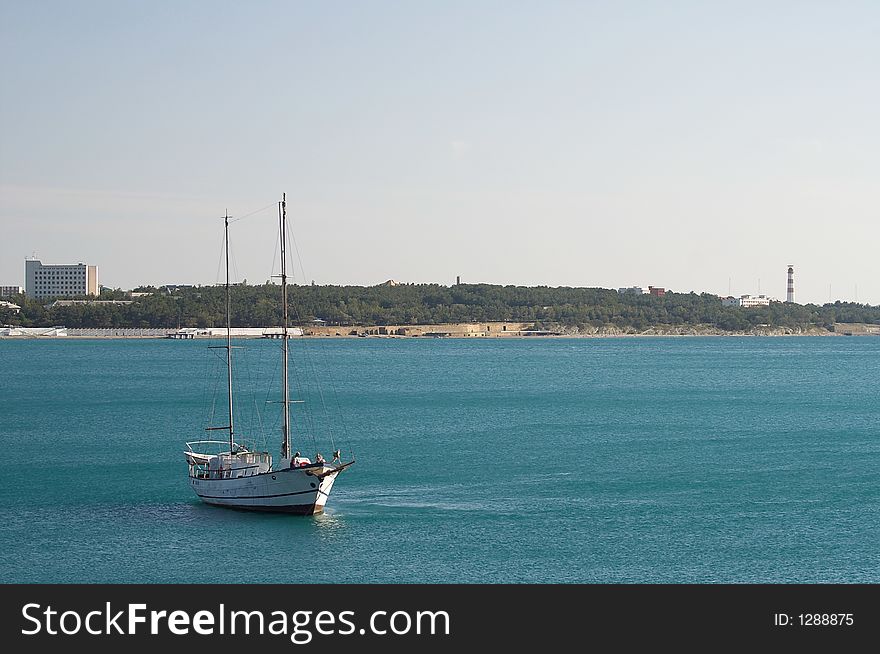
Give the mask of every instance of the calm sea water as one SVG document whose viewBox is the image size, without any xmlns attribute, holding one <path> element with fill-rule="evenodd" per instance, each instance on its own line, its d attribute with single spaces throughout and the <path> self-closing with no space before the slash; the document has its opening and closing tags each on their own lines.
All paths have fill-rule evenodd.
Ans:
<svg viewBox="0 0 880 654">
<path fill-rule="evenodd" d="M 0 341 L 0 438 L 3 444 L 0 582 L 9 582 L 759 582 L 879 582 L 880 573 L 880 338 L 680 338 L 512 340 L 380 339 L 313 340 L 297 344 L 294 358 L 308 373 L 333 380 L 322 395 L 298 390 L 296 449 L 329 453 L 332 445 L 310 435 L 330 426 L 340 447 L 355 454 L 358 463 L 339 477 L 325 515 L 309 518 L 245 513 L 201 505 L 187 484 L 183 442 L 203 438 L 214 399 L 220 425 L 225 407 L 222 350 L 206 350 L 206 341 L 98 340 Z M 277 343 L 252 340 L 236 351 L 240 431 L 278 451 L 277 392 L 263 379 L 277 376 Z"/>
</svg>

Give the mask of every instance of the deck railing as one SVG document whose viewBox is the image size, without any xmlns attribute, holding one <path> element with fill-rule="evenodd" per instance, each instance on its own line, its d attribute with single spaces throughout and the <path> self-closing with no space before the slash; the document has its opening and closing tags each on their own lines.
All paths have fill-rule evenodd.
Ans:
<svg viewBox="0 0 880 654">
<path fill-rule="evenodd" d="M 249 477 L 259 474 L 260 464 L 256 464 L 247 466 L 232 468 L 209 469 L 208 464 L 190 464 L 189 469 L 189 476 L 193 478 L 204 479 L 227 479 Z"/>
</svg>

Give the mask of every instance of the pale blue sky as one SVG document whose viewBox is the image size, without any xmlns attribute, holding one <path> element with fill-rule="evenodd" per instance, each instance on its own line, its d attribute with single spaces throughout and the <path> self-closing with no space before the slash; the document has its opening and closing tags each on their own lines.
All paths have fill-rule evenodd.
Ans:
<svg viewBox="0 0 880 654">
<path fill-rule="evenodd" d="M 650 284 L 682 291 L 764 293 L 784 299 L 786 265 L 796 266 L 797 300 L 823 303 L 831 297 L 880 304 L 877 248 L 880 241 L 880 2 L 124 2 L 2 2 L 0 30 L 0 284 L 21 284 L 26 254 L 54 264 L 81 261 L 99 265 L 100 282 L 111 287 L 216 281 L 223 211 L 240 216 L 274 203 L 286 190 L 307 282 L 373 284 L 389 280 L 451 284 L 459 274 L 465 282 L 613 287 Z M 270 275 L 275 235 L 272 209 L 233 225 L 237 277 L 260 283 Z"/>
</svg>

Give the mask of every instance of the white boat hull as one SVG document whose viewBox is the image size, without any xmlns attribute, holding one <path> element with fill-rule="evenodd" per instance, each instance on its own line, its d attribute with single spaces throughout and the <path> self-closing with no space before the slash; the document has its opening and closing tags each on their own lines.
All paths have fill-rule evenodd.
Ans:
<svg viewBox="0 0 880 654">
<path fill-rule="evenodd" d="M 205 502 L 212 505 L 255 511 L 276 512 L 305 515 L 322 514 L 336 477 L 345 466 L 322 466 L 318 467 L 279 470 L 245 477 L 212 479 L 208 478 L 189 477 L 194 491 Z"/>
</svg>

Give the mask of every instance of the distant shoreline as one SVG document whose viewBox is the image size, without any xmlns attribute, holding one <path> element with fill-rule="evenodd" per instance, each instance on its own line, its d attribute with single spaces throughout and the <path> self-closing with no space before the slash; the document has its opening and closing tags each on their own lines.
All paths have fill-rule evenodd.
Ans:
<svg viewBox="0 0 880 654">
<path fill-rule="evenodd" d="M 371 336 L 366 338 L 392 340 L 430 340 L 437 339 L 460 340 L 539 340 L 608 339 L 679 338 L 683 339 L 696 338 L 776 338 L 799 337 L 845 337 L 845 335 L 832 332 L 814 333 L 761 334 L 757 333 L 731 333 L 712 334 L 674 334 L 670 333 L 634 334 L 563 334 L 537 337 L 523 336 L 488 337 L 484 336 L 470 337 L 464 335 L 437 337 Z M 159 341 L 174 340 L 160 336 L 114 336 L 0 336 L 0 341 L 66 340 L 79 341 L 94 340 L 98 341 L 115 340 L 154 340 Z M 311 335 L 293 337 L 310 340 L 354 340 L 358 338 L 353 336 L 338 336 Z M 221 336 L 206 336 L 190 340 L 207 341 L 224 340 Z M 233 340 L 265 340 L 260 337 L 248 336 L 234 336 Z M 873 336 L 873 334 L 859 334 L 847 336 Z"/>
<path fill-rule="evenodd" d="M 487 339 L 640 338 L 661 337 L 665 338 L 716 337 L 851 336 L 858 335 L 880 335 L 880 326 L 857 324 L 836 324 L 834 330 L 817 327 L 803 328 L 759 327 L 746 331 L 725 331 L 708 325 L 651 327 L 638 332 L 614 327 L 594 328 L 588 331 L 569 327 L 559 327 L 552 329 L 534 329 L 524 323 L 502 322 L 450 323 L 439 325 L 350 326 L 322 326 L 295 328 L 294 337 L 311 338 L 376 338 L 395 339 L 424 338 Z M 7 328 L 0 335 L 3 340 L 65 339 L 82 340 L 130 340 L 134 339 L 163 340 L 215 340 L 225 338 L 225 328 L 167 328 Z M 279 338 L 281 327 L 262 328 L 233 328 L 232 337 L 238 339 Z"/>
</svg>

